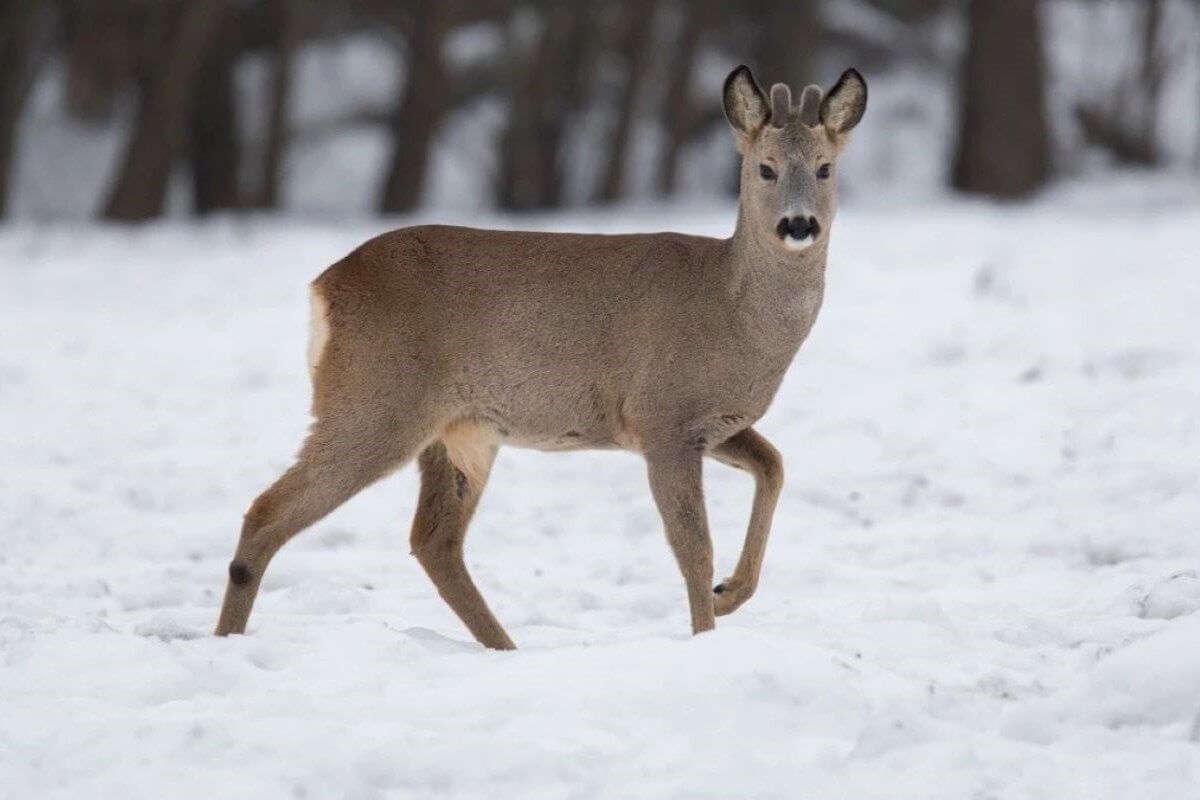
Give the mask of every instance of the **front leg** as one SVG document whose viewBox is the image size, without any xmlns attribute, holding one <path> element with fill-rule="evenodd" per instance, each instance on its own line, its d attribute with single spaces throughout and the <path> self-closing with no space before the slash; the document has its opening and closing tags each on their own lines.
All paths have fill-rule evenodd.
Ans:
<svg viewBox="0 0 1200 800">
<path fill-rule="evenodd" d="M 646 455 L 651 490 L 663 520 L 667 538 L 685 580 L 689 601 L 693 633 L 708 631 L 715 627 L 713 595 L 711 589 L 713 574 L 713 551 L 706 518 L 702 485 L 702 453 L 688 447 L 670 447 L 648 451 Z"/>
<path fill-rule="evenodd" d="M 711 455 L 724 463 L 750 472 L 755 479 L 756 485 L 749 525 L 742 551 L 733 574 L 714 588 L 716 616 L 725 615 L 737 609 L 752 596 L 757 586 L 773 515 L 782 488 L 783 478 L 782 460 L 777 450 L 763 437 L 751 428 L 747 428 L 718 445 L 711 451 Z"/>
</svg>

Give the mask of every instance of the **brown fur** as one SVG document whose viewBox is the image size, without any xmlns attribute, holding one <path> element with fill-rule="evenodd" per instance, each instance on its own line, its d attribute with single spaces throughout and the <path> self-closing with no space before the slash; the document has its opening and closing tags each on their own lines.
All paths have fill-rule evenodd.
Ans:
<svg viewBox="0 0 1200 800">
<path fill-rule="evenodd" d="M 255 501 L 246 516 L 216 632 L 243 633 L 265 566 L 285 542 L 367 485 L 414 458 L 420 460 L 421 492 L 412 532 L 412 550 L 438 590 L 480 643 L 497 649 L 514 647 L 467 574 L 462 554 L 465 533 L 500 444 L 551 450 L 617 448 L 641 452 L 647 461 L 650 486 L 687 587 L 693 632 L 712 629 L 715 617 L 740 607 L 755 590 L 782 475 L 779 453 L 750 426 L 767 410 L 793 357 L 815 320 L 823 296 L 825 256 L 835 203 L 833 181 L 811 178 L 818 165 L 834 160 L 848 130 L 807 125 L 792 111 L 783 127 L 765 126 L 771 110 L 748 70 L 739 67 L 726 83 L 725 105 L 744 159 L 741 209 L 734 237 L 720 240 L 671 233 L 615 236 L 492 231 L 425 225 L 387 233 L 364 244 L 314 280 L 313 426 L 295 465 Z M 700 462 L 706 454 L 752 473 L 757 485 L 745 546 L 733 576 L 712 589 L 712 550 L 703 503 Z M 805 250 L 788 250 L 774 230 L 782 214 L 802 211 L 820 220 L 824 230 Z M 831 115 L 844 124 L 866 100 L 862 94 L 838 98 Z M 760 163 L 773 163 L 780 177 L 768 185 L 759 175 Z"/>
</svg>

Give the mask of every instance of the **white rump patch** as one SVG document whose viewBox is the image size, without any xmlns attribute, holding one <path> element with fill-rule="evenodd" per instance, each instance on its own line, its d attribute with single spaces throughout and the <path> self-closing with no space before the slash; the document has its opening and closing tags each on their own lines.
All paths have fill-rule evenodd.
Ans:
<svg viewBox="0 0 1200 800">
<path fill-rule="evenodd" d="M 310 332 L 307 353 L 308 364 L 311 378 L 315 371 L 330 337 L 329 306 L 320 289 L 315 285 L 310 286 L 311 298 Z"/>
</svg>

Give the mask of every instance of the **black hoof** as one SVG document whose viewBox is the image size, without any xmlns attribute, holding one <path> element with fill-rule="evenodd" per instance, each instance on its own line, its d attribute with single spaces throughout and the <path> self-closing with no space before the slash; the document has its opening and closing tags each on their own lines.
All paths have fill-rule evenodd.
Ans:
<svg viewBox="0 0 1200 800">
<path fill-rule="evenodd" d="M 725 583 L 722 583 L 715 586 L 713 590 L 715 594 L 723 594 L 726 589 Z"/>
</svg>

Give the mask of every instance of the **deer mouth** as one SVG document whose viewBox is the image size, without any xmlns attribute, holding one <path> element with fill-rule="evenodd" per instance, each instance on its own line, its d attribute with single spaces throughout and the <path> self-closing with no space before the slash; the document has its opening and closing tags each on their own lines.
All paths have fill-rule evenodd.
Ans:
<svg viewBox="0 0 1200 800">
<path fill-rule="evenodd" d="M 787 235 L 782 238 L 782 243 L 788 250 L 797 251 L 803 250 L 810 246 L 815 240 L 812 235 L 805 235 L 804 237 L 798 238 L 793 235 Z"/>
</svg>

